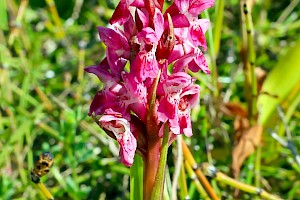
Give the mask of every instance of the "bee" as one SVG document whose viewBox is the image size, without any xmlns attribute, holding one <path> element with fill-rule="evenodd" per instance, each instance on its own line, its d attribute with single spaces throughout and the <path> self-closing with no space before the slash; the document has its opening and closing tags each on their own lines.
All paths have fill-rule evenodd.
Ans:
<svg viewBox="0 0 300 200">
<path fill-rule="evenodd" d="M 48 173 L 53 165 L 54 161 L 54 157 L 52 153 L 48 152 L 43 152 L 45 153 L 40 154 L 37 158 L 34 163 L 34 168 L 31 172 L 31 180 L 35 183 L 39 183 L 41 177 Z"/>
</svg>

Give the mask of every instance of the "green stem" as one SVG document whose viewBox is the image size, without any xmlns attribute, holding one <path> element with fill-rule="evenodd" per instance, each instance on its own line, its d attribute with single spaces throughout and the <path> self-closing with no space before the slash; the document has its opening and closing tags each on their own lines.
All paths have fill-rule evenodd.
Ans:
<svg viewBox="0 0 300 200">
<path fill-rule="evenodd" d="M 185 169 L 183 165 L 181 165 L 180 172 L 180 194 L 181 198 L 179 199 L 189 199 L 188 189 L 186 176 Z M 180 144 L 182 147 L 181 143 Z"/>
<path fill-rule="evenodd" d="M 261 152 L 262 150 L 261 145 L 259 145 L 256 150 L 255 165 L 255 185 L 256 187 L 260 187 L 260 179 L 261 163 Z"/>
<path fill-rule="evenodd" d="M 213 29 L 213 37 L 214 55 L 216 56 L 214 59 L 217 57 L 220 49 L 221 39 L 221 35 L 223 23 L 224 9 L 224 0 L 218 0 L 220 1 L 216 1 L 215 8 L 216 19 L 215 20 L 215 25 Z"/>
<path fill-rule="evenodd" d="M 214 89 L 213 94 L 214 97 L 218 97 L 219 95 L 218 86 L 217 88 L 218 82 L 218 76 L 216 62 L 216 56 L 217 58 L 216 52 L 214 48 L 214 39 L 212 29 L 210 26 L 207 32 L 208 36 L 207 38 L 208 38 L 209 53 L 212 59 L 211 64 L 211 70 L 212 84 Z M 205 10 L 202 15 L 204 16 L 202 17 L 209 19 L 209 14 L 207 10 Z"/>
<path fill-rule="evenodd" d="M 250 88 L 251 86 L 251 94 L 249 104 L 249 119 L 252 126 L 256 120 L 257 108 L 256 109 L 257 99 L 257 83 L 255 73 L 255 65 L 256 55 L 254 45 L 254 31 L 251 13 L 251 9 L 246 0 L 243 5 L 243 10 L 245 17 L 245 22 L 247 43 L 248 63 L 250 64 L 249 67 L 246 72 L 248 74 L 249 86 Z"/>
<path fill-rule="evenodd" d="M 165 171 L 167 158 L 169 143 L 168 145 L 169 140 L 170 134 L 169 135 L 168 125 L 165 124 L 164 127 L 164 135 L 162 143 L 161 155 L 160 155 L 158 171 L 156 176 L 155 183 L 151 197 L 151 200 L 162 200 L 163 198 L 164 185 L 165 177 Z"/>
<path fill-rule="evenodd" d="M 227 176 L 220 172 L 218 172 L 217 176 L 214 178 L 218 181 L 229 185 L 251 194 L 256 194 L 260 196 L 260 197 L 264 199 L 277 200 L 282 200 L 280 197 L 273 195 L 269 193 L 262 189 L 245 184 L 241 182 L 239 182 Z"/>
<path fill-rule="evenodd" d="M 59 39 L 60 39 L 64 38 L 65 34 L 63 28 L 60 17 L 59 16 L 56 5 L 54 0 L 46 0 L 46 2 L 48 6 L 54 22 L 57 28 L 57 32 L 56 34 Z"/>
<path fill-rule="evenodd" d="M 182 148 L 181 142 L 182 138 L 182 135 L 178 135 L 176 138 L 177 142 L 177 158 L 175 166 L 173 175 L 172 188 L 172 199 L 175 200 L 177 199 L 177 191 L 178 179 L 180 174 L 182 162 L 183 161 Z"/>
<path fill-rule="evenodd" d="M 219 198 L 214 191 L 210 183 L 207 179 L 205 175 L 204 175 L 202 171 L 198 166 L 198 165 L 195 160 L 192 154 L 184 141 L 182 139 L 182 146 L 184 157 L 189 163 L 192 167 L 195 173 L 203 186 L 211 198 L 213 200 L 219 200 Z"/>
<path fill-rule="evenodd" d="M 261 199 L 279 200 L 283 200 L 278 196 L 274 195 L 267 192 L 263 189 L 247 184 L 240 182 L 226 175 L 219 171 L 218 171 L 216 167 L 208 163 L 202 163 L 202 168 L 204 172 L 205 175 L 216 180 L 221 183 L 226 184 L 241 190 L 248 193 L 257 195 Z"/>
<path fill-rule="evenodd" d="M 197 177 L 193 170 L 191 166 L 188 162 L 189 161 L 185 160 L 185 167 L 190 177 L 194 183 L 196 188 L 199 193 L 202 199 L 203 198 L 205 200 L 210 200 L 210 199 L 206 191 L 197 178 Z"/>
<path fill-rule="evenodd" d="M 249 99 L 248 110 L 250 123 L 252 126 L 256 123 L 257 119 L 257 82 L 255 74 L 255 64 L 256 56 L 254 44 L 254 31 L 252 18 L 251 7 L 249 6 L 249 2 L 245 1 L 244 5 L 243 6 L 243 10 L 245 17 L 245 23 L 247 35 L 247 43 L 248 59 L 248 63 L 250 64 L 247 72 L 246 73 L 250 76 L 249 78 L 250 80 L 249 85 L 251 88 L 251 95 Z M 256 187 L 259 187 L 260 178 L 259 174 L 260 172 L 260 161 L 261 157 L 260 152 L 261 150 L 259 146 L 255 157 L 255 175 L 254 173 Z M 254 160 L 254 155 L 251 155 L 252 159 L 252 164 Z M 249 180 L 251 178 L 252 180 L 252 176 L 248 176 Z"/>
<path fill-rule="evenodd" d="M 254 173 L 253 166 L 252 168 L 255 159 L 255 155 L 253 154 L 252 154 L 248 157 L 247 162 L 246 166 L 247 165 L 248 166 L 252 166 L 250 167 L 249 168 L 246 175 L 246 183 L 250 185 L 252 184 L 253 180 Z"/>
</svg>

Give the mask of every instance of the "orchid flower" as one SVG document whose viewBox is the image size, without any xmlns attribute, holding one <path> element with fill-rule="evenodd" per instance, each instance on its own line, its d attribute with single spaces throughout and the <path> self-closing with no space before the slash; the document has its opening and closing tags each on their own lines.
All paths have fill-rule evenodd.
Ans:
<svg viewBox="0 0 300 200">
<path fill-rule="evenodd" d="M 107 133 L 111 137 L 117 140 L 120 146 L 120 161 L 127 166 L 131 166 L 136 152 L 143 157 L 145 165 L 145 185 L 144 198 L 149 199 L 155 179 L 162 147 L 161 137 L 165 139 L 164 130 L 171 134 L 169 145 L 177 135 L 182 134 L 188 137 L 192 136 L 192 126 L 190 114 L 191 110 L 199 101 L 200 87 L 195 84 L 195 79 L 188 74 L 188 70 L 195 72 L 202 71 L 209 74 L 209 69 L 204 55 L 207 48 L 205 33 L 209 26 L 209 20 L 197 18 L 200 13 L 214 4 L 214 0 L 176 0 L 163 12 L 163 0 L 120 0 L 110 21 L 111 27 L 98 27 L 100 39 L 106 46 L 106 57 L 97 65 L 87 67 L 85 71 L 95 74 L 103 84 L 103 88 L 97 93 L 92 101 L 89 114 L 95 117 L 98 123 Z"/>
<path fill-rule="evenodd" d="M 187 74 L 183 72 L 178 72 L 171 75 L 159 86 L 158 91 L 158 96 L 161 96 L 161 100 L 159 102 L 157 114 L 158 116 L 158 120 L 164 123 L 167 122 L 169 123 L 170 130 L 173 134 L 177 135 L 183 133 L 189 137 L 192 135 L 190 115 L 191 108 L 196 105 L 199 99 L 199 86 L 194 84 L 194 80 Z M 162 136 L 161 131 L 158 135 Z"/>
</svg>

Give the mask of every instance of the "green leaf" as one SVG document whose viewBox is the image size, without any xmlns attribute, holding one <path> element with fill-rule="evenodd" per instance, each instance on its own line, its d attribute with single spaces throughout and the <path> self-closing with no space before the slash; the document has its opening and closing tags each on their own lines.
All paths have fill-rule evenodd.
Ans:
<svg viewBox="0 0 300 200">
<path fill-rule="evenodd" d="M 7 8 L 6 4 L 6 0 L 0 0 L 0 20 L 1 18 L 0 23 L 0 29 L 4 30 L 8 30 L 8 25 L 7 12 L 6 8 L 7 10 L 6 6 Z"/>
<path fill-rule="evenodd" d="M 224 0 L 218 0 L 220 1 L 216 1 L 215 10 L 216 8 L 216 15 L 215 26 L 213 31 L 214 41 L 213 43 L 214 47 L 214 54 L 217 55 L 218 55 L 220 48 L 221 39 L 221 35 L 223 23 L 223 18 L 224 4 Z"/>
<path fill-rule="evenodd" d="M 300 94 L 300 68 L 299 70 L 300 62 L 300 39 L 296 44 L 296 45 L 288 50 L 287 54 L 282 57 L 272 71 L 268 75 L 263 85 L 262 89 L 262 93 L 259 97 L 258 102 L 258 107 L 260 114 L 260 118 L 259 122 L 265 127 L 269 127 L 273 124 L 273 120 L 278 116 L 276 113 L 276 106 L 280 105 L 286 110 L 290 113 L 294 111 L 296 107 L 300 100 L 299 96 Z"/>
<path fill-rule="evenodd" d="M 135 156 L 133 165 L 131 166 L 130 173 L 130 200 L 142 200 L 143 198 L 143 162 L 142 158 L 138 155 L 136 154 Z"/>
</svg>

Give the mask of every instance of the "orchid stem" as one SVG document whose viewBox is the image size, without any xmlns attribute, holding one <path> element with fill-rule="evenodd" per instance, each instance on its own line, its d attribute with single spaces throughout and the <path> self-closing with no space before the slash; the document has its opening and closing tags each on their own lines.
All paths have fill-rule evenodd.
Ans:
<svg viewBox="0 0 300 200">
<path fill-rule="evenodd" d="M 160 149 L 161 145 L 159 136 L 157 134 L 159 130 L 157 125 L 155 123 L 154 114 L 156 94 L 157 87 L 159 80 L 161 72 L 161 70 L 160 70 L 154 83 L 153 82 L 153 86 L 150 104 L 147 117 L 147 137 L 148 147 L 147 156 L 146 156 L 144 161 L 145 165 L 144 172 L 144 195 L 143 193 L 144 200 L 150 200 L 154 185 L 159 163 L 160 153 Z"/>
<path fill-rule="evenodd" d="M 162 143 L 161 153 L 159 161 L 159 165 L 157 175 L 156 173 L 156 178 L 153 190 L 151 197 L 151 200 L 161 200 L 163 199 L 163 195 L 165 178 L 165 171 L 167 158 L 169 143 L 168 145 L 170 135 L 168 126 L 166 123 L 164 126 L 164 135 Z"/>
<path fill-rule="evenodd" d="M 146 200 L 150 200 L 153 189 L 155 183 L 155 179 L 158 168 L 158 162 L 157 158 L 159 158 L 160 152 L 160 147 L 159 140 L 155 141 L 157 142 L 151 142 L 151 144 L 148 144 L 148 152 L 146 157 L 144 161 L 145 165 L 144 170 L 144 178 L 143 195 L 143 199 Z"/>
</svg>

